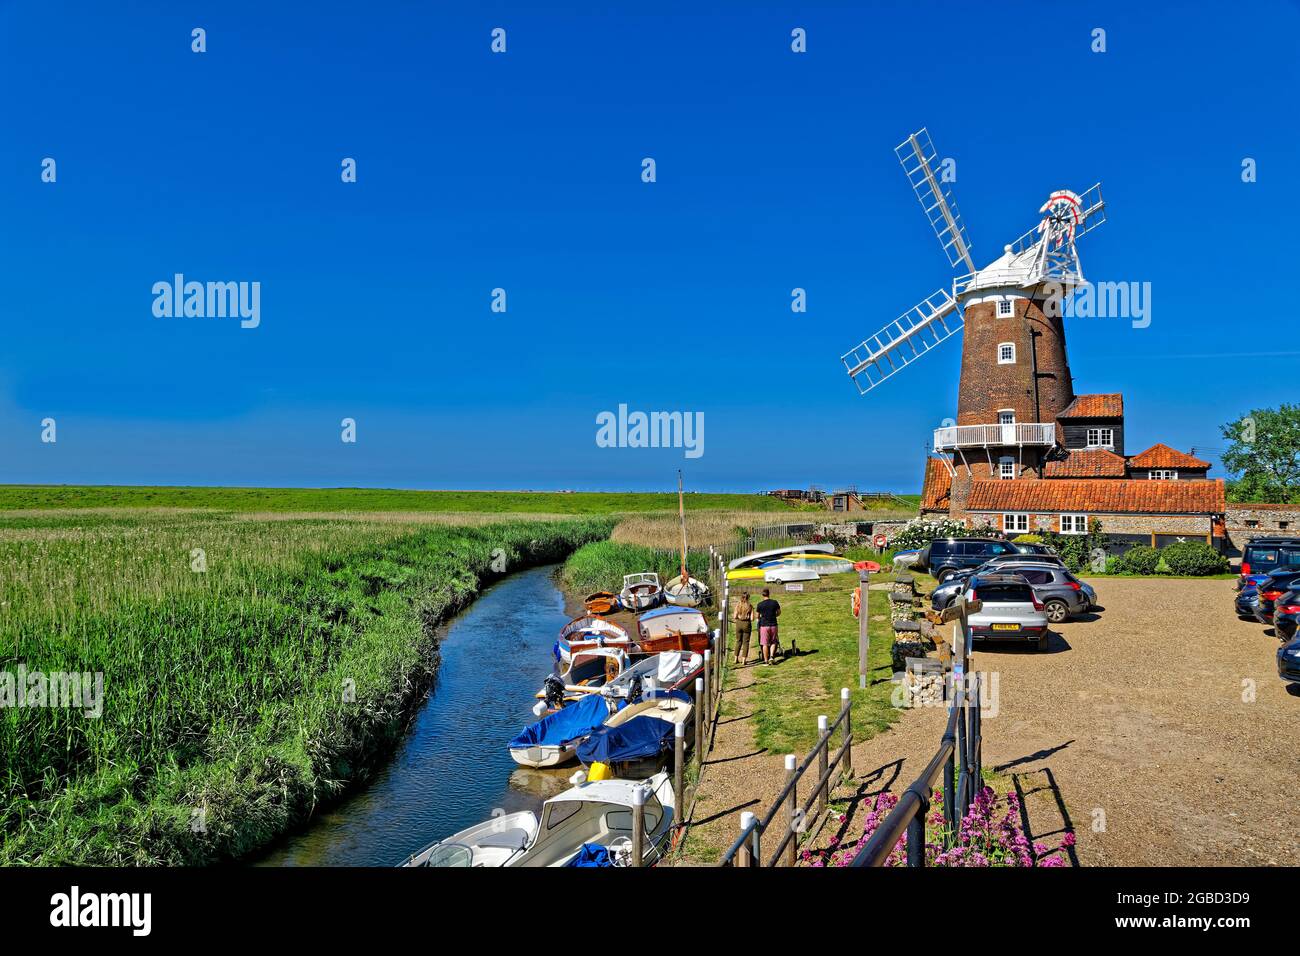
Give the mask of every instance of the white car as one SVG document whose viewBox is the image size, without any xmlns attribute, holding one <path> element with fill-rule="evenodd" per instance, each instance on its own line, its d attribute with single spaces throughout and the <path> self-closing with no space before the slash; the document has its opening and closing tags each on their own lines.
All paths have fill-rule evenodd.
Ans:
<svg viewBox="0 0 1300 956">
<path fill-rule="evenodd" d="M 1037 598 L 1033 589 L 1023 577 L 1013 574 L 988 574 L 973 576 L 967 583 L 966 598 L 968 602 L 981 601 L 980 611 L 968 617 L 973 640 L 1014 640 L 1035 642 L 1039 651 L 1047 651 L 1049 641 L 1048 622 L 1043 604 Z"/>
</svg>

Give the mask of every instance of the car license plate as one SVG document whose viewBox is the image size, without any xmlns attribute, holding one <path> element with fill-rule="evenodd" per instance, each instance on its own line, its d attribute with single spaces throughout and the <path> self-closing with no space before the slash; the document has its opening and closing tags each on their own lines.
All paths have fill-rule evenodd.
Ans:
<svg viewBox="0 0 1300 956">
<path fill-rule="evenodd" d="M 1019 630 L 1020 626 L 1017 624 L 998 624 L 996 623 L 992 625 L 992 630 L 1011 631 Z"/>
</svg>

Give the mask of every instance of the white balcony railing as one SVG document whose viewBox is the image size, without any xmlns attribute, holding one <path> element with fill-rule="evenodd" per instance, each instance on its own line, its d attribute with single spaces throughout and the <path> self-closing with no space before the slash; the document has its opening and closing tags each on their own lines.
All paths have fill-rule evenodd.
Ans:
<svg viewBox="0 0 1300 956">
<path fill-rule="evenodd" d="M 1056 443 L 1056 423 L 1012 423 L 950 426 L 934 430 L 933 450 L 937 452 L 968 447 L 1011 447 L 1028 445 L 1039 446 L 1050 446 Z"/>
</svg>

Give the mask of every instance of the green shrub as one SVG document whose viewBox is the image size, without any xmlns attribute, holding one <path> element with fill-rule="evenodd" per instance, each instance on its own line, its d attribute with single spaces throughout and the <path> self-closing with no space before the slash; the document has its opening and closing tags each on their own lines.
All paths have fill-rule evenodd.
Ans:
<svg viewBox="0 0 1300 956">
<path fill-rule="evenodd" d="M 1174 543 L 1163 549 L 1161 553 L 1163 562 L 1167 565 L 1171 573 L 1180 575 L 1201 576 L 1225 573 L 1229 570 L 1228 560 L 1207 543 L 1187 541 Z"/>
<path fill-rule="evenodd" d="M 1044 544 L 1043 536 L 1037 534 L 1021 534 L 1013 539 L 1013 543 L 1022 544 Z"/>
<path fill-rule="evenodd" d="M 1120 560 L 1120 569 L 1125 573 L 1148 575 L 1155 574 L 1159 560 L 1159 553 L 1156 549 L 1146 545 L 1136 545 L 1123 554 Z"/>
<path fill-rule="evenodd" d="M 1115 574 L 1122 572 L 1122 560 L 1119 556 L 1113 555 L 1107 555 L 1105 562 L 1104 574 Z"/>
<path fill-rule="evenodd" d="M 937 539 L 994 536 L 999 533 L 989 527 L 970 528 L 949 518 L 924 516 L 910 520 L 889 542 L 890 549 L 899 551 L 922 548 Z"/>
<path fill-rule="evenodd" d="M 1099 572 L 1105 567 L 1103 563 L 1110 544 L 1109 535 L 1105 533 L 1100 522 L 1094 519 L 1089 522 L 1089 531 L 1082 535 L 1065 535 L 1055 532 L 1044 532 L 1040 535 L 1042 542 L 1052 548 L 1071 572 Z"/>
</svg>

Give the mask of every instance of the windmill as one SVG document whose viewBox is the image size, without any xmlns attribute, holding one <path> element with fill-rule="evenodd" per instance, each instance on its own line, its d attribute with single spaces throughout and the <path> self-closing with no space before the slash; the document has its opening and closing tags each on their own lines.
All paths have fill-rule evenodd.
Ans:
<svg viewBox="0 0 1300 956">
<path fill-rule="evenodd" d="M 936 151 L 926 128 L 909 136 L 895 151 L 952 268 L 963 270 L 954 279 L 841 357 L 846 370 L 863 395 L 958 332 L 968 321 L 970 303 L 1022 299 L 1042 304 L 1055 295 L 1066 294 L 1084 282 L 1076 248 L 1076 240 L 1106 220 L 1099 182 L 1080 195 L 1064 189 L 1054 191 L 1040 208 L 1040 222 L 1006 247 L 1002 256 L 980 270 L 975 265 L 970 241 L 952 193 L 935 174 Z M 1064 362 L 1064 334 L 1060 335 L 1060 359 Z M 998 317 L 1007 317 L 1006 306 L 998 306 Z M 963 381 L 968 368 L 963 354 Z"/>
</svg>

